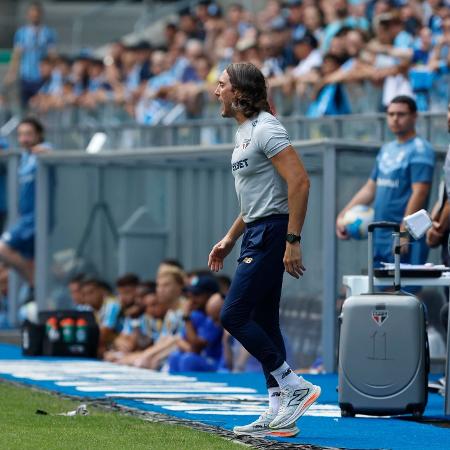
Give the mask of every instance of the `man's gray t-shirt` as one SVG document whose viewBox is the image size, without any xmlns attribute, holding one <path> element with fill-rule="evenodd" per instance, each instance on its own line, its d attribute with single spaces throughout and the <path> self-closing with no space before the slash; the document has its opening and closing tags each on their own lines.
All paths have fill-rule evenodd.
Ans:
<svg viewBox="0 0 450 450">
<path fill-rule="evenodd" d="M 235 146 L 232 157 L 232 172 L 235 179 L 235 185 L 242 216 L 245 223 L 249 223 L 261 218 L 276 214 L 288 214 L 288 195 L 287 184 L 269 159 L 291 145 L 287 132 L 278 120 L 268 112 L 260 112 L 258 116 L 243 123 L 237 130 Z"/>
</svg>

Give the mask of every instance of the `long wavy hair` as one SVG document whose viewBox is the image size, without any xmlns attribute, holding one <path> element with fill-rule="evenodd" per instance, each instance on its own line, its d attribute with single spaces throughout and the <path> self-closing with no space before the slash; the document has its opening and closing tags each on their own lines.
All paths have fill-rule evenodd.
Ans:
<svg viewBox="0 0 450 450">
<path fill-rule="evenodd" d="M 267 90 L 266 81 L 262 73 L 256 66 L 251 63 L 232 63 L 226 68 L 232 87 L 235 91 L 235 99 L 232 105 L 233 109 L 240 112 L 246 117 L 251 117 L 262 111 L 272 113 L 267 97 Z"/>
</svg>

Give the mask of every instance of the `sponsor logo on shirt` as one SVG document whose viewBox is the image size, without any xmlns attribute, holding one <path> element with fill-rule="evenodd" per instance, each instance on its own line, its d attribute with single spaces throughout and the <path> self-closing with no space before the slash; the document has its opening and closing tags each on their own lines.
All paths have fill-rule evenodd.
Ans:
<svg viewBox="0 0 450 450">
<path fill-rule="evenodd" d="M 241 160 L 236 162 L 232 164 L 232 170 L 233 172 L 240 169 L 247 167 L 248 167 L 248 158 Z"/>
<path fill-rule="evenodd" d="M 377 183 L 376 181 L 377 186 L 383 187 L 394 188 L 398 188 L 399 186 L 399 179 L 394 180 L 386 178 L 377 178 Z"/>
</svg>

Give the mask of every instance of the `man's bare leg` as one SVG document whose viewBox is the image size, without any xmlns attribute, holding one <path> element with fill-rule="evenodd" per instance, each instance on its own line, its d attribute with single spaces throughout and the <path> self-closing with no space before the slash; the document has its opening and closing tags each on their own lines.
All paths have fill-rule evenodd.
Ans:
<svg viewBox="0 0 450 450">
<path fill-rule="evenodd" d="M 5 264 L 18 272 L 27 282 L 30 286 L 34 286 L 34 261 L 25 258 L 18 252 L 14 250 L 10 247 L 4 242 L 0 240 L 0 260 Z"/>
<path fill-rule="evenodd" d="M 115 362 L 119 364 L 128 365 L 134 365 L 135 360 L 143 355 L 144 351 L 137 351 L 123 356 Z"/>
<path fill-rule="evenodd" d="M 174 342 L 179 338 L 175 336 L 165 336 L 158 340 L 151 348 L 144 350 L 143 354 L 135 360 L 134 365 L 140 367 L 149 368 L 149 367 L 154 356 L 158 354 L 168 348 L 172 346 Z"/>
<path fill-rule="evenodd" d="M 150 362 L 150 369 L 157 370 L 164 364 L 164 362 L 170 354 L 178 348 L 178 347 L 175 341 L 171 344 L 171 345 L 161 350 L 158 354 L 154 355 Z"/>
</svg>

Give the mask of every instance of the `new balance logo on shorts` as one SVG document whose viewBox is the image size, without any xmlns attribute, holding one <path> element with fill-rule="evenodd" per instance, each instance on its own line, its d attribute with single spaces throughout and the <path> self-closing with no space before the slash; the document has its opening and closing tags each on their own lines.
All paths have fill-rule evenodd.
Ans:
<svg viewBox="0 0 450 450">
<path fill-rule="evenodd" d="M 309 395 L 310 389 L 306 388 L 302 389 L 299 389 L 295 391 L 294 390 L 293 396 L 288 405 L 289 406 L 296 406 L 300 404 L 303 400 L 303 399 Z"/>
<path fill-rule="evenodd" d="M 282 374 L 281 379 L 283 379 L 287 376 L 292 372 L 290 368 L 289 368 Z"/>
</svg>

